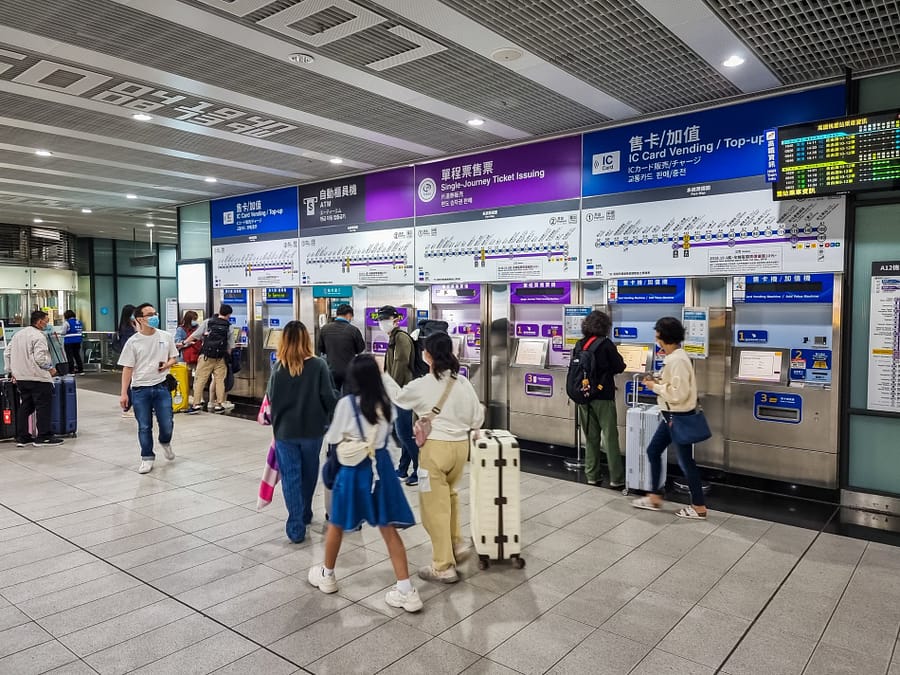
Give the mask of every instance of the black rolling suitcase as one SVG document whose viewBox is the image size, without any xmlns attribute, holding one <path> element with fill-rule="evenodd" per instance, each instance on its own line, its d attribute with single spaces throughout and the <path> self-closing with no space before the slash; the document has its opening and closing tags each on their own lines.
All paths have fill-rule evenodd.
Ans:
<svg viewBox="0 0 900 675">
<path fill-rule="evenodd" d="M 17 432 L 16 427 L 17 413 L 19 400 L 16 384 L 10 379 L 4 379 L 0 381 L 0 440 L 15 439 Z"/>
</svg>

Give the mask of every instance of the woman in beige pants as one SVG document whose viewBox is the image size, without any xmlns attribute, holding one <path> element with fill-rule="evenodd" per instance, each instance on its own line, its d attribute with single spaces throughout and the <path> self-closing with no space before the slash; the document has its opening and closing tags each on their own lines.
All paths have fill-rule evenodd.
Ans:
<svg viewBox="0 0 900 675">
<path fill-rule="evenodd" d="M 433 550 L 433 563 L 418 570 L 421 579 L 454 584 L 458 579 L 455 562 L 468 551 L 460 533 L 457 485 L 468 457 L 469 447 L 469 431 L 480 427 L 484 418 L 483 408 L 471 383 L 464 377 L 458 377 L 459 363 L 453 352 L 453 342 L 447 333 L 436 333 L 425 339 L 423 357 L 430 366 L 430 374 L 410 382 L 397 394 L 395 402 L 401 408 L 413 410 L 420 418 L 434 413 L 434 409 L 446 393 L 446 398 L 438 413 L 432 417 L 432 432 L 420 451 L 419 468 L 419 485 L 422 522 L 431 539 Z"/>
</svg>

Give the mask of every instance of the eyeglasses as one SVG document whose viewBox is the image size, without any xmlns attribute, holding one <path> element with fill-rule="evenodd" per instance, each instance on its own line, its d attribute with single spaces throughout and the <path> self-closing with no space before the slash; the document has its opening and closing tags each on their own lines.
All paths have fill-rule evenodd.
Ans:
<svg viewBox="0 0 900 675">
<path fill-rule="evenodd" d="M 154 312 L 150 314 L 145 314 L 140 317 L 141 318 L 149 318 L 154 316 L 158 316 L 158 312 Z"/>
</svg>

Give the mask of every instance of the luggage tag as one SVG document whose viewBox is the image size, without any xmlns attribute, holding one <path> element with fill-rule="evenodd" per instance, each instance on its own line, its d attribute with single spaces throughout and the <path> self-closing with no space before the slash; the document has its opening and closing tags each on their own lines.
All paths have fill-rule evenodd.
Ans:
<svg viewBox="0 0 900 675">
<path fill-rule="evenodd" d="M 419 483 L 418 481 L 419 492 L 431 492 L 430 479 L 430 475 L 428 471 L 419 467 L 418 473 Z"/>
</svg>

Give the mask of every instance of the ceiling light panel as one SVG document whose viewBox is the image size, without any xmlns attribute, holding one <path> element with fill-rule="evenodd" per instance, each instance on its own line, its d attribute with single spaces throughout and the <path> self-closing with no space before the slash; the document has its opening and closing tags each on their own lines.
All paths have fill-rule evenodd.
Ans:
<svg viewBox="0 0 900 675">
<path fill-rule="evenodd" d="M 822 0 L 815 2 L 784 2 L 780 0 L 706 0 L 706 4 L 716 13 L 742 41 L 749 45 L 762 61 L 786 83 L 798 83 L 816 79 L 843 75 L 846 66 L 857 73 L 896 65 L 900 60 L 900 43 L 896 29 L 900 22 L 900 3 L 871 0 L 858 1 L 838 0 Z"/>
<path fill-rule="evenodd" d="M 510 2 L 506 0 L 441 0 L 447 5 L 492 29 L 547 61 L 643 112 L 653 112 L 736 95 L 741 92 L 633 0 L 534 0 L 527 2 Z"/>
</svg>

